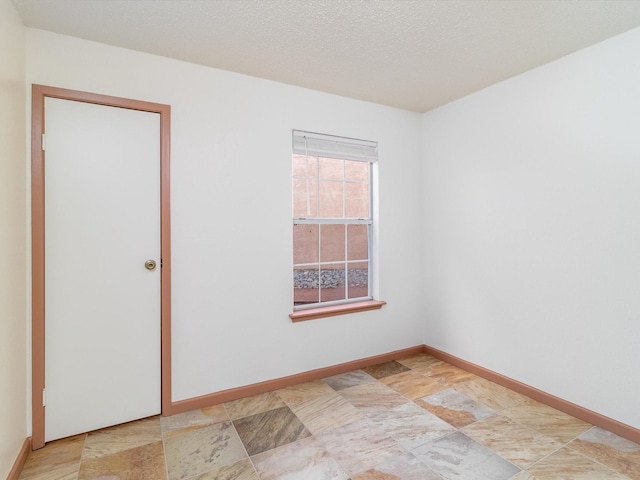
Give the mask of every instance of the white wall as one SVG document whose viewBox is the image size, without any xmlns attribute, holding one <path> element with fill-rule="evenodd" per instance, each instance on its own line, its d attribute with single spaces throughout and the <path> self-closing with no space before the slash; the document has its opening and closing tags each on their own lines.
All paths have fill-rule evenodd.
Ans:
<svg viewBox="0 0 640 480">
<path fill-rule="evenodd" d="M 184 399 L 421 344 L 420 299 L 422 279 L 418 220 L 421 216 L 420 186 L 420 118 L 417 114 L 72 38 L 27 28 L 27 82 L 171 104 L 172 110 L 173 367 L 173 401 Z M 292 303 L 291 162 L 291 129 L 299 129 L 379 141 L 380 227 L 379 231 L 380 265 L 379 298 L 389 303 L 382 310 L 292 324 L 288 317 Z"/>
<path fill-rule="evenodd" d="M 6 477 L 26 437 L 26 410 L 27 406 L 26 393 L 26 334 L 25 330 L 26 278 L 26 190 L 25 103 L 25 30 L 12 3 L 8 0 L 0 0 L 0 393 L 2 405 L 0 409 L 0 478 Z"/>
<path fill-rule="evenodd" d="M 640 148 L 640 29 L 636 29 L 423 115 L 424 205 L 426 319 L 423 329 L 425 343 L 501 373 L 640 429 Z"/>
</svg>

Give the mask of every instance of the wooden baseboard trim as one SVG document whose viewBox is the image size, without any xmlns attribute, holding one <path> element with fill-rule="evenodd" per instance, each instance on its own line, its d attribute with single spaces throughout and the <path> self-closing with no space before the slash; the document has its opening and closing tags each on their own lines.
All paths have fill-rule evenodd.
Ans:
<svg viewBox="0 0 640 480">
<path fill-rule="evenodd" d="M 640 444 L 640 430 L 618 421 L 498 373 L 435 348 L 427 345 L 421 345 L 336 365 L 257 383 L 221 391 L 171 403 L 171 415 L 181 413 L 280 389 L 316 380 L 385 362 L 421 353 L 428 354 L 535 400 L 594 425 L 605 429 Z"/>
<path fill-rule="evenodd" d="M 171 409 L 172 415 L 206 407 L 234 400 L 316 380 L 385 362 L 421 353 L 424 351 L 424 345 L 417 346 L 340 364 L 262 382 L 221 391 L 201 396 L 174 402 Z"/>
<path fill-rule="evenodd" d="M 548 393 L 475 364 L 435 348 L 425 345 L 423 352 L 458 367 L 531 398 L 535 400 L 594 425 L 600 427 L 636 443 L 640 443 L 640 430 L 606 416 L 600 414 Z"/>
<path fill-rule="evenodd" d="M 32 446 L 31 441 L 31 437 L 27 437 L 24 441 L 22 446 L 14 463 L 7 477 L 7 480 L 18 480 L 28 456 Z"/>
</svg>

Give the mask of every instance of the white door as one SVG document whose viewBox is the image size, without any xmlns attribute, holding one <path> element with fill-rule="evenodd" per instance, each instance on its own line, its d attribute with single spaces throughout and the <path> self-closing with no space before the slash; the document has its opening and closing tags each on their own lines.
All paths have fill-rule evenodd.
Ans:
<svg viewBox="0 0 640 480">
<path fill-rule="evenodd" d="M 52 98 L 45 100 L 45 426 L 45 440 L 48 441 L 161 413 L 160 328 L 160 114 Z M 145 262 L 148 258 L 157 262 L 155 270 L 146 269 Z"/>
</svg>

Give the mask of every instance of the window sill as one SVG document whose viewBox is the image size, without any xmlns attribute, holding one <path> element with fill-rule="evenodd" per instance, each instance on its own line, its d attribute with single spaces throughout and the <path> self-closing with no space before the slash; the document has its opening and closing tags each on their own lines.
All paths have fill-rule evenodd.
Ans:
<svg viewBox="0 0 640 480">
<path fill-rule="evenodd" d="M 386 303 L 385 301 L 369 300 L 368 301 L 358 302 L 340 305 L 336 305 L 327 307 L 321 307 L 310 309 L 296 311 L 290 314 L 289 316 L 293 322 L 297 322 L 353 313 L 365 311 L 381 309 Z"/>
</svg>

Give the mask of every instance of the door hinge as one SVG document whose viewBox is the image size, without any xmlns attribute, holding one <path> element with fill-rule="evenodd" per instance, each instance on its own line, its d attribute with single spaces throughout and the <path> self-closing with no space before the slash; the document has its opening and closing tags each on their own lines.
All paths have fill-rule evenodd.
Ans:
<svg viewBox="0 0 640 480">
<path fill-rule="evenodd" d="M 42 406 L 45 407 L 46 405 L 46 392 L 44 388 L 42 391 Z"/>
<path fill-rule="evenodd" d="M 42 147 L 42 151 L 45 151 L 46 149 L 46 136 L 43 132 L 42 137 L 42 142 L 41 140 Z"/>
</svg>

